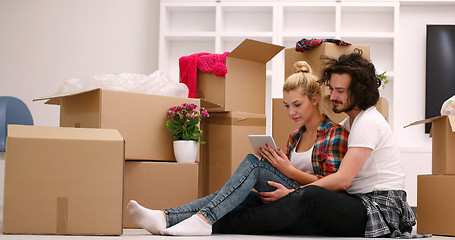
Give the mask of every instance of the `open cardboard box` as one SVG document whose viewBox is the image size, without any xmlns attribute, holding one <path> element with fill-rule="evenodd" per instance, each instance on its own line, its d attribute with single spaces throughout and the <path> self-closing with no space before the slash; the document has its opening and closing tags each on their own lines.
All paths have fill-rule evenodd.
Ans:
<svg viewBox="0 0 455 240">
<path fill-rule="evenodd" d="M 201 173 L 198 164 L 193 163 L 160 162 L 142 161 L 126 161 L 125 166 L 124 190 L 123 225 L 124 228 L 139 228 L 132 222 L 127 213 L 127 205 L 130 200 L 135 200 L 141 205 L 150 209 L 161 209 L 174 208 L 190 202 L 202 197 L 202 190 Z"/>
<path fill-rule="evenodd" d="M 168 109 L 173 106 L 189 103 L 206 106 L 211 105 L 198 99 L 185 98 L 166 96 L 109 90 L 96 88 L 91 90 L 54 95 L 37 99 L 34 101 L 43 100 L 48 100 L 45 104 L 53 104 L 60 105 L 60 127 L 98 128 L 117 129 L 125 139 L 125 159 L 130 160 L 175 161 L 172 145 L 173 138 L 171 133 L 165 125 Z M 199 155 L 196 160 L 199 161 Z"/>
<path fill-rule="evenodd" d="M 439 116 L 414 122 L 404 127 L 406 127 L 426 123 L 432 123 L 430 137 L 432 137 L 432 174 L 455 174 L 455 116 Z"/>
<path fill-rule="evenodd" d="M 227 74 L 223 77 L 218 77 L 213 74 L 209 73 L 198 72 L 197 97 L 203 99 L 221 106 L 222 107 L 208 107 L 208 112 L 221 111 L 235 111 L 265 114 L 266 74 L 266 63 L 282 50 L 284 47 L 254 40 L 246 39 L 227 55 L 226 60 Z"/>
<path fill-rule="evenodd" d="M 123 231 L 122 224 L 122 213 L 124 150 L 124 140 L 117 130 L 111 129 L 86 129 L 9 125 L 6 148 L 5 171 L 3 233 L 14 234 L 48 234 L 71 235 L 121 235 Z"/>
<path fill-rule="evenodd" d="M 430 234 L 450 236 L 455 236 L 455 204 L 454 206 L 455 198 L 455 175 L 419 175 L 417 178 L 417 233 L 422 234 Z"/>
</svg>

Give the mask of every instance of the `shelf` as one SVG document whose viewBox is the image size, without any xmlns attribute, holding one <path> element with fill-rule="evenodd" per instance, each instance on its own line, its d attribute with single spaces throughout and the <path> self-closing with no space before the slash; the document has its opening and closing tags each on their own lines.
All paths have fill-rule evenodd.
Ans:
<svg viewBox="0 0 455 240">
<path fill-rule="evenodd" d="M 186 32 L 190 31 L 199 32 L 211 32 L 215 31 L 216 9 L 214 6 L 199 6 L 195 7 L 185 6 L 173 6 L 165 9 L 165 19 L 164 26 L 166 32 Z"/>
<path fill-rule="evenodd" d="M 370 45 L 370 56 L 379 73 L 385 71 L 392 75 L 384 93 L 388 100 L 392 102 L 394 84 L 396 80 L 393 75 L 395 62 L 395 45 L 398 27 L 400 1 L 378 1 L 310 0 L 273 0 L 267 1 L 219 0 L 191 1 L 161 0 L 160 58 L 159 67 L 178 80 L 178 59 L 183 56 L 200 52 L 221 53 L 232 50 L 246 38 L 281 45 L 287 48 L 294 48 L 297 42 L 303 38 L 315 38 L 322 39 L 333 38 L 340 39 L 358 45 Z M 280 97 L 283 80 L 284 53 L 282 51 L 267 64 L 267 98 Z M 391 114 L 393 106 L 390 102 Z M 411 3 L 421 1 L 406 1 Z"/>
<path fill-rule="evenodd" d="M 394 15 L 393 8 L 389 8 L 379 7 L 375 8 L 367 7 L 342 7 L 341 10 L 341 20 L 340 18 L 341 27 L 340 31 L 343 32 L 349 31 L 366 32 L 372 32 L 372 26 L 374 26 L 374 32 L 386 33 L 389 32 L 394 32 Z"/>
<path fill-rule="evenodd" d="M 240 6 L 236 7 L 230 6 L 228 7 L 222 7 L 221 14 L 222 23 L 220 24 L 221 28 L 220 30 L 224 32 L 246 32 L 250 31 L 259 32 L 272 32 L 273 22 L 273 7 L 265 6 L 267 7 L 250 7 Z M 250 19 L 254 15 L 254 20 Z"/>
<path fill-rule="evenodd" d="M 180 39 L 176 41 L 171 40 L 167 42 L 167 52 L 164 54 L 167 54 L 167 62 L 163 63 L 160 69 L 168 73 L 171 77 L 173 79 L 177 81 L 179 80 L 179 59 L 180 57 L 202 52 L 215 53 L 215 41 L 210 39 L 187 39 L 184 41 Z"/>
<path fill-rule="evenodd" d="M 401 0 L 401 5 L 405 5 L 409 6 L 416 5 L 420 6 L 423 5 L 429 5 L 433 6 L 438 5 L 455 5 L 455 1 L 453 0 Z"/>
<path fill-rule="evenodd" d="M 336 32 L 336 10 L 335 6 L 317 6 L 313 7 L 305 6 L 284 6 L 283 9 L 283 23 L 282 25 L 283 33 L 292 32 Z M 319 19 L 316 21 L 307 21 L 310 19 Z"/>
<path fill-rule="evenodd" d="M 169 32 L 164 34 L 164 38 L 167 40 L 175 41 L 179 40 L 184 41 L 188 40 L 192 41 L 201 40 L 203 41 L 210 38 L 215 38 L 216 34 L 215 32 L 185 32 L 177 33 L 173 32 Z"/>
<path fill-rule="evenodd" d="M 395 34 L 393 33 L 387 33 L 367 32 L 342 32 L 344 33 L 340 34 L 340 38 L 344 40 L 349 40 L 357 42 L 360 41 L 365 42 L 369 41 L 374 42 L 388 42 L 390 43 L 394 42 Z"/>
<path fill-rule="evenodd" d="M 273 32 L 226 32 L 220 34 L 220 37 L 225 38 L 266 38 L 272 38 L 273 36 Z"/>
<path fill-rule="evenodd" d="M 282 37 L 284 41 L 292 40 L 296 40 L 297 41 L 303 38 L 319 38 L 323 39 L 328 38 L 336 38 L 336 33 L 334 32 L 309 32 L 303 31 L 299 32 L 295 31 L 297 32 L 287 32 L 282 34 Z"/>
</svg>

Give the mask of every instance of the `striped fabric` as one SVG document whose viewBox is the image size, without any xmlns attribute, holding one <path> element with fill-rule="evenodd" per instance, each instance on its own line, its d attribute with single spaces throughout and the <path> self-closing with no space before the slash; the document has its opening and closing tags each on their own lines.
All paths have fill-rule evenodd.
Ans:
<svg viewBox="0 0 455 240">
<path fill-rule="evenodd" d="M 338 45 L 345 46 L 349 46 L 352 44 L 338 39 L 308 39 L 304 38 L 299 41 L 296 44 L 295 50 L 299 52 L 302 52 L 313 49 L 314 48 L 325 42 L 334 43 Z"/>
</svg>

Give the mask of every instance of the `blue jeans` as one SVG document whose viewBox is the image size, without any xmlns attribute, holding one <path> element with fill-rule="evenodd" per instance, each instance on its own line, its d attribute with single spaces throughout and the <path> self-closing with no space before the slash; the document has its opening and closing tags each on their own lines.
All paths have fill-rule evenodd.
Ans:
<svg viewBox="0 0 455 240">
<path fill-rule="evenodd" d="M 170 227 L 188 218 L 196 213 L 202 214 L 212 224 L 231 211 L 254 206 L 259 204 L 257 193 L 251 191 L 253 188 L 260 192 L 267 192 L 276 190 L 273 186 L 268 185 L 267 181 L 272 181 L 280 183 L 289 188 L 294 188 L 299 185 L 281 173 L 266 160 L 262 161 L 252 154 L 248 154 L 233 174 L 222 188 L 207 196 L 176 208 L 168 209 L 164 210 L 167 218 L 167 226 Z"/>
</svg>

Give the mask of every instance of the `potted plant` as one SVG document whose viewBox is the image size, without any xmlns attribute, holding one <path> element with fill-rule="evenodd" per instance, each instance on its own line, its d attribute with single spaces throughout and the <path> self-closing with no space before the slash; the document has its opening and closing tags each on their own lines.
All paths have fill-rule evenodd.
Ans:
<svg viewBox="0 0 455 240">
<path fill-rule="evenodd" d="M 197 155 L 198 143 L 205 143 L 200 141 L 200 137 L 204 132 L 198 127 L 198 123 L 204 118 L 209 117 L 209 114 L 204 107 L 200 107 L 196 104 L 184 103 L 181 105 L 172 107 L 168 110 L 167 117 L 166 126 L 173 135 L 174 142 L 173 142 L 175 158 L 179 162 L 194 162 Z"/>
<path fill-rule="evenodd" d="M 386 84 L 389 83 L 388 76 L 386 75 L 386 71 L 383 72 L 379 74 L 377 74 L 377 77 L 380 79 L 381 83 L 379 90 L 381 91 L 384 90 Z"/>
</svg>

